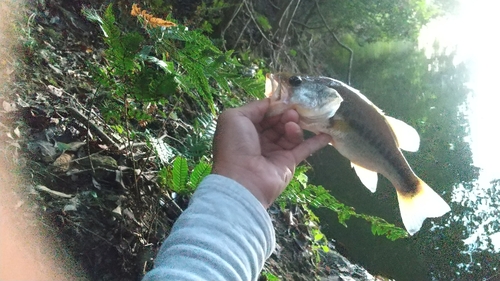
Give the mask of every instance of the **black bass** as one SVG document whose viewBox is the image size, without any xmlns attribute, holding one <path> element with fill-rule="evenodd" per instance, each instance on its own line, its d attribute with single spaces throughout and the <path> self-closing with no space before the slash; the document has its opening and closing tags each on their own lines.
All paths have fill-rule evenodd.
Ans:
<svg viewBox="0 0 500 281">
<path fill-rule="evenodd" d="M 267 74 L 266 85 L 266 96 L 271 99 L 271 106 L 267 113 L 268 116 L 280 114 L 289 109 L 294 109 L 299 113 L 300 119 L 299 124 L 301 128 L 316 133 L 328 133 L 332 138 L 331 144 L 344 156 L 350 160 L 351 164 L 361 181 L 370 191 L 375 192 L 378 178 L 377 173 L 382 174 L 392 183 L 396 190 L 402 219 L 406 229 L 411 236 L 420 229 L 425 219 L 429 217 L 439 217 L 450 211 L 449 205 L 431 188 L 414 173 L 400 150 L 418 151 L 420 140 L 417 131 L 404 122 L 385 115 L 381 110 L 357 90 L 337 80 L 325 77 L 296 76 L 281 74 Z"/>
</svg>

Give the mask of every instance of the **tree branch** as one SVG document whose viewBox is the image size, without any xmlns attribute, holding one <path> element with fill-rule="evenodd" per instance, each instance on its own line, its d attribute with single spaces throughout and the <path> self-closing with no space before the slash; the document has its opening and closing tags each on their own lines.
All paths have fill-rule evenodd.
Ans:
<svg viewBox="0 0 500 281">
<path fill-rule="evenodd" d="M 347 80 L 347 84 L 350 85 L 353 56 L 353 51 L 346 45 L 342 43 L 334 32 L 329 26 L 326 21 L 322 13 L 318 3 L 318 0 L 314 0 L 318 13 L 320 16 L 325 26 L 339 45 L 349 51 L 350 55 L 348 69 Z"/>
</svg>

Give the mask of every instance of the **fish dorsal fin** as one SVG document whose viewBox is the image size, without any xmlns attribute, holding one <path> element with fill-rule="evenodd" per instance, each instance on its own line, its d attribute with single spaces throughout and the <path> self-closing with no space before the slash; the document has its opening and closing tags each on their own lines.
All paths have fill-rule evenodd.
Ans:
<svg viewBox="0 0 500 281">
<path fill-rule="evenodd" d="M 357 175 L 363 184 L 373 193 L 375 192 L 377 187 L 378 177 L 377 172 L 372 171 L 360 166 L 355 164 L 351 162 L 351 165 L 354 169 Z"/>
<path fill-rule="evenodd" d="M 420 142 L 420 138 L 417 132 L 414 128 L 402 121 L 395 118 L 389 116 L 385 116 L 394 133 L 395 137 L 396 137 L 399 148 L 406 151 L 414 152 L 418 151 Z"/>
</svg>

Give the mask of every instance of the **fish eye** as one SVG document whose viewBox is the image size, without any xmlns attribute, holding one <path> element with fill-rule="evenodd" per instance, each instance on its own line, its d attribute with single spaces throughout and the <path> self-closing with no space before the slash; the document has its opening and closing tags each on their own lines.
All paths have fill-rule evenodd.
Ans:
<svg viewBox="0 0 500 281">
<path fill-rule="evenodd" d="M 295 86 L 295 87 L 300 85 L 302 81 L 302 79 L 298 76 L 292 76 L 289 78 L 289 82 L 291 86 Z"/>
</svg>

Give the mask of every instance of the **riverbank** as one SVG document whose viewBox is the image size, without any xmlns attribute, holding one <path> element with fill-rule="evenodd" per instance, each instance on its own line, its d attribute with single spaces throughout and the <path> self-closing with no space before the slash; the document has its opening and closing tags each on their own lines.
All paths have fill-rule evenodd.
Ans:
<svg viewBox="0 0 500 281">
<path fill-rule="evenodd" d="M 101 113 L 94 105 L 84 103 L 99 88 L 89 68 L 92 63 L 104 63 L 103 51 L 104 47 L 98 26 L 91 23 L 81 13 L 82 6 L 101 9 L 99 1 L 35 1 L 28 6 L 16 25 L 22 42 L 16 53 L 15 71 L 9 72 L 11 86 L 4 90 L 2 122 L 12 123 L 2 131 L 5 157 L 13 162 L 14 168 L 3 168 L 24 176 L 15 195 L 6 195 L 10 198 L 20 197 L 7 206 L 17 210 L 15 217 L 33 216 L 49 230 L 44 236 L 51 236 L 63 250 L 49 255 L 63 257 L 72 257 L 81 267 L 90 280 L 137 280 L 152 267 L 155 255 L 176 219 L 187 205 L 188 198 L 182 196 L 172 199 L 172 193 L 159 188 L 153 175 L 158 171 L 151 165 L 142 166 L 142 189 L 140 199 L 135 195 L 134 168 L 130 163 L 130 154 L 106 141 L 106 136 L 113 140 L 112 132 L 106 129 Z M 272 280 L 276 277 L 282 280 L 378 280 L 360 267 L 352 264 L 337 252 L 331 243 L 329 254 L 322 253 L 320 262 L 311 250 L 309 226 L 305 225 L 300 207 L 285 211 L 271 207 L 270 214 L 275 225 L 278 245 L 275 252 L 266 264 L 261 280 Z M 65 268 L 66 263 L 56 259 L 54 267 Z M 2 189 L 2 198 L 10 191 Z M 85 141 L 90 135 L 92 141 Z"/>
</svg>

